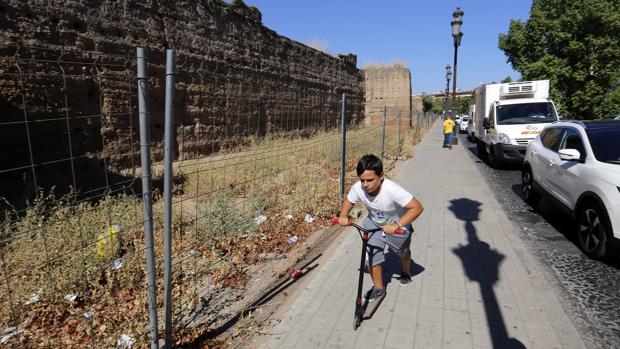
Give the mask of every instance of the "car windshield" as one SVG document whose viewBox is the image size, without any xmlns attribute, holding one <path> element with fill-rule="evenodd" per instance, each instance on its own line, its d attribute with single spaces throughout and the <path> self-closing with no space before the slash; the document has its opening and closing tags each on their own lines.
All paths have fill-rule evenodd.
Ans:
<svg viewBox="0 0 620 349">
<path fill-rule="evenodd" d="M 466 121 L 467 123 L 468 119 L 469 118 L 463 118 L 462 121 Z"/>
<path fill-rule="evenodd" d="M 500 105 L 496 107 L 497 113 L 497 124 L 503 125 L 514 124 L 548 123 L 558 120 L 553 104 L 549 102 L 539 102 L 537 103 L 530 103 L 506 105 Z"/>
<path fill-rule="evenodd" d="M 587 128 L 586 132 L 595 157 L 598 161 L 616 164 L 620 164 L 620 127 L 616 126 L 612 126 L 608 127 Z"/>
</svg>

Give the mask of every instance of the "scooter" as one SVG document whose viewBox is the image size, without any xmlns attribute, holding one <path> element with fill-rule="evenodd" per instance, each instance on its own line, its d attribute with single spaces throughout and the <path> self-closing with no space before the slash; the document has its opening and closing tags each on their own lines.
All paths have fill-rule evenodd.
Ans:
<svg viewBox="0 0 620 349">
<path fill-rule="evenodd" d="M 368 308 L 368 301 L 362 303 L 363 278 L 366 259 L 366 251 L 368 244 L 368 240 L 376 233 L 384 230 L 380 227 L 368 229 L 354 223 L 350 222 L 349 225 L 355 227 L 362 240 L 362 249 L 359 273 L 358 286 L 355 311 L 353 325 L 353 329 L 357 330 L 363 320 L 371 318 L 385 297 L 385 294 L 380 298 L 374 301 L 372 306 Z M 332 217 L 330 221 L 334 224 L 339 224 L 339 219 L 336 217 Z M 393 234 L 403 234 L 406 232 L 401 229 L 397 229 Z"/>
</svg>

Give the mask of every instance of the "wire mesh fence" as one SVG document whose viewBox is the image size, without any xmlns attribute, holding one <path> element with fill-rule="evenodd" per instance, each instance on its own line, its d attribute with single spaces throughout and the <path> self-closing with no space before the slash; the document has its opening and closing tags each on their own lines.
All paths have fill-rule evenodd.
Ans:
<svg viewBox="0 0 620 349">
<path fill-rule="evenodd" d="M 9 44 L 2 46 L 0 77 L 3 108 L 9 111 L 0 123 L 0 133 L 6 149 L 15 149 L 0 166 L 3 220 L 0 232 L 0 329 L 5 329 L 0 341 L 8 347 L 108 347 L 128 342 L 139 347 L 149 346 L 149 323 L 143 205 L 139 156 L 136 60 L 134 54 L 120 55 L 83 54 Z M 296 247 L 296 242 L 307 238 L 339 209 L 340 159 L 345 153 L 345 189 L 355 182 L 354 165 L 366 153 L 382 154 L 386 163 L 409 154 L 434 116 L 402 113 L 384 107 L 384 123 L 365 126 L 357 90 L 273 76 L 259 84 L 248 83 L 243 73 L 203 64 L 207 58 L 179 51 L 176 69 L 173 182 L 172 193 L 172 340 L 177 343 L 192 340 L 197 333 L 220 325 L 240 308 L 239 299 L 229 297 L 243 293 L 255 265 L 267 263 Z M 164 207 L 161 192 L 163 145 L 152 141 L 153 211 L 156 290 L 160 338 L 164 329 L 162 256 Z M 148 80 L 154 108 L 163 108 L 165 69 L 160 63 L 150 63 Z M 340 128 L 342 95 L 354 97 L 345 109 L 346 148 L 343 153 Z M 155 139 L 162 139 L 161 119 L 151 126 Z"/>
</svg>

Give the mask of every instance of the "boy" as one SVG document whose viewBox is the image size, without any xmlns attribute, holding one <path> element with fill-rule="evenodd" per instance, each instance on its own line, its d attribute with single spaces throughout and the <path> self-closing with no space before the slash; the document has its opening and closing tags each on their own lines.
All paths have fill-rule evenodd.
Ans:
<svg viewBox="0 0 620 349">
<path fill-rule="evenodd" d="M 379 232 L 372 235 L 368 242 L 367 256 L 370 272 L 374 286 L 366 293 L 366 298 L 369 302 L 381 297 L 385 294 L 385 287 L 382 276 L 382 264 L 385 259 L 384 252 L 386 245 L 400 257 L 402 270 L 400 281 L 401 285 L 406 285 L 411 282 L 410 267 L 410 248 L 412 227 L 411 223 L 423 212 L 423 207 L 415 197 L 396 183 L 384 177 L 382 164 L 381 160 L 374 155 L 365 155 L 358 162 L 356 171 L 360 181 L 354 184 L 344 201 L 339 216 L 339 224 L 347 226 L 350 222 L 349 213 L 355 203 L 361 202 L 367 207 L 368 215 L 363 224 L 364 228 L 371 228 L 382 227 L 385 234 Z M 393 234 L 398 228 L 406 231 L 402 235 Z"/>
</svg>

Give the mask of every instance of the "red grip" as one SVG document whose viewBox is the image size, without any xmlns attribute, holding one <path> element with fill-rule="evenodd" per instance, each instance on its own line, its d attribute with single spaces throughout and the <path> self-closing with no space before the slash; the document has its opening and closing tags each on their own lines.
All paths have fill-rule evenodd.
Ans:
<svg viewBox="0 0 620 349">
<path fill-rule="evenodd" d="M 333 217 L 330 219 L 331 223 L 335 224 L 339 224 L 339 218 L 337 217 Z"/>
<path fill-rule="evenodd" d="M 395 234 L 400 235 L 405 234 L 405 230 L 401 229 L 396 229 L 393 234 Z"/>
</svg>

